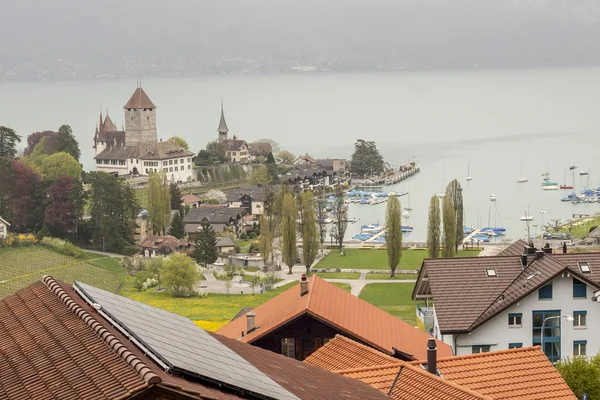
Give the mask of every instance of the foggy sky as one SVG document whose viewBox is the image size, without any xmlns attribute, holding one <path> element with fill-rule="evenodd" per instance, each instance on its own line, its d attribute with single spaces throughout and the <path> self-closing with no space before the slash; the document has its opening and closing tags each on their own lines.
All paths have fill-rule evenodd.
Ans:
<svg viewBox="0 0 600 400">
<path fill-rule="evenodd" d="M 92 1 L 70 0 L 0 0 L 3 15 L 0 34 L 0 64 L 7 65 L 32 61 L 37 63 L 60 58 L 75 63 L 100 64 L 132 59 L 153 62 L 165 59 L 224 58 L 306 58 L 367 59 L 374 62 L 403 63 L 416 67 L 452 67 L 476 64 L 491 67 L 574 65 L 600 65 L 600 0 L 304 0 L 300 1 L 280 0 L 108 0 Z"/>
</svg>

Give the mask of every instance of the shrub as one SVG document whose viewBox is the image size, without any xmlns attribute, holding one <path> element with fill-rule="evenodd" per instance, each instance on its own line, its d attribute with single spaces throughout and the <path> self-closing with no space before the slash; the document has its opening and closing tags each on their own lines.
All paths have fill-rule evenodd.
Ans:
<svg viewBox="0 0 600 400">
<path fill-rule="evenodd" d="M 247 238 L 247 234 L 244 232 L 243 231 L 240 235 L 240 239 L 242 240 L 246 240 Z"/>
<path fill-rule="evenodd" d="M 132 256 L 136 254 L 140 251 L 138 247 L 134 245 L 128 245 L 130 246 L 125 246 L 122 252 L 122 254 L 128 256 Z"/>
<path fill-rule="evenodd" d="M 42 239 L 41 244 L 49 248 L 54 251 L 67 256 L 78 258 L 84 257 L 85 253 L 78 247 L 67 241 L 61 239 L 49 237 L 47 236 Z"/>
<path fill-rule="evenodd" d="M 200 278 L 200 274 L 197 269 L 196 263 L 191 258 L 184 254 L 180 253 L 174 253 L 163 261 L 162 269 L 160 275 L 165 288 L 175 297 L 180 297 L 189 296 L 194 294 L 196 285 Z"/>
<path fill-rule="evenodd" d="M 120 263 L 126 270 L 130 275 L 137 274 L 135 273 L 144 269 L 144 258 L 139 254 L 132 257 L 125 257 L 121 259 Z"/>
<path fill-rule="evenodd" d="M 250 232 L 248 236 L 249 239 L 253 240 L 257 238 L 257 234 L 254 232 Z"/>
<path fill-rule="evenodd" d="M 133 285 L 133 287 L 139 291 L 145 289 L 144 285 L 145 281 L 149 278 L 148 273 L 145 271 L 138 271 L 135 275 Z"/>
</svg>

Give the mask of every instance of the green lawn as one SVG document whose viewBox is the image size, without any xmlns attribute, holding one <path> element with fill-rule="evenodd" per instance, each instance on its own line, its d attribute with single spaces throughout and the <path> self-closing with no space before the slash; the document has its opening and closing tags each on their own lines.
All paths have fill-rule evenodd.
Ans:
<svg viewBox="0 0 600 400">
<path fill-rule="evenodd" d="M 387 256 L 387 252 L 382 250 L 370 249 L 344 249 L 345 256 L 341 256 L 339 252 L 335 250 L 331 250 L 326 256 L 315 265 L 316 268 L 347 269 L 388 269 Z M 403 251 L 402 258 L 398 269 L 413 270 L 420 268 L 424 259 L 428 257 L 428 252 L 425 250 L 417 250 L 412 249 Z M 465 257 L 477 256 L 480 253 L 476 251 L 468 251 L 458 250 L 458 256 Z"/>
<path fill-rule="evenodd" d="M 409 323 L 416 326 L 417 322 L 415 307 L 417 303 L 410 300 L 414 285 L 413 283 L 371 283 L 364 287 L 358 297 Z"/>
<path fill-rule="evenodd" d="M 316 275 L 322 278 L 327 279 L 357 279 L 360 277 L 360 273 L 334 273 L 336 272 L 328 273 L 318 272 L 316 273 L 310 273 L 309 276 L 314 275 Z"/>
<path fill-rule="evenodd" d="M 588 217 L 578 220 L 573 223 L 573 228 L 571 232 L 574 238 L 583 238 L 589 236 L 589 230 L 593 227 L 600 226 L 600 214 L 591 220 L 586 222 L 580 222 L 584 220 L 592 217 Z M 559 231 L 564 233 L 569 232 L 568 225 L 564 225 Z"/>
<path fill-rule="evenodd" d="M 238 240 L 236 243 L 237 247 L 238 245 L 240 249 L 240 252 L 244 253 L 249 251 L 249 248 L 253 241 L 254 240 L 246 239 L 244 240 Z"/>
<path fill-rule="evenodd" d="M 339 287 L 348 292 L 352 291 L 351 290 L 351 286 L 349 284 L 336 282 L 332 282 L 332 284 Z"/>
<path fill-rule="evenodd" d="M 366 276 L 367 281 L 368 280 L 416 280 L 418 276 L 417 274 L 396 274 L 394 278 L 391 278 L 389 274 L 372 273 L 368 273 Z"/>
<path fill-rule="evenodd" d="M 88 254 L 82 259 L 77 259 L 59 254 L 40 246 L 0 249 L 0 298 L 7 296 L 23 288 L 40 279 L 45 275 L 50 275 L 57 279 L 70 283 L 74 281 L 80 281 L 111 292 L 119 292 L 125 276 L 125 269 L 119 265 L 119 260 L 96 255 L 94 259 Z"/>
<path fill-rule="evenodd" d="M 210 293 L 207 298 L 194 297 L 190 298 L 174 298 L 165 292 L 156 292 L 152 290 L 138 291 L 132 287 L 130 277 L 120 294 L 131 299 L 181 315 L 191 319 L 198 325 L 204 329 L 213 331 L 228 323 L 243 307 L 254 308 L 265 302 L 298 283 L 292 282 L 273 291 L 260 294 L 258 290 L 256 294 L 233 295 Z"/>
</svg>

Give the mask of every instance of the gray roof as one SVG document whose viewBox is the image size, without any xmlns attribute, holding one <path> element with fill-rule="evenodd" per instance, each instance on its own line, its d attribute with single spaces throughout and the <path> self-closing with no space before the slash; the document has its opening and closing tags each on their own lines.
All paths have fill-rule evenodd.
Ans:
<svg viewBox="0 0 600 400">
<path fill-rule="evenodd" d="M 253 198 L 253 201 L 257 201 L 261 202 L 265 200 L 265 189 L 263 186 L 254 185 L 250 186 L 247 186 L 235 189 L 228 192 L 227 197 L 227 202 L 235 202 L 240 201 L 240 198 L 245 195 L 248 195 Z"/>
<path fill-rule="evenodd" d="M 216 246 L 219 247 L 233 247 L 235 246 L 235 242 L 228 236 L 223 236 L 225 237 L 217 237 Z"/>
<path fill-rule="evenodd" d="M 96 159 L 101 159 L 124 160 L 130 158 L 156 160 L 184 157 L 190 157 L 194 154 L 175 143 L 167 141 L 165 142 L 150 142 L 135 144 L 130 146 L 126 144 L 126 135 L 125 137 L 125 145 L 110 146 L 103 150 L 101 153 L 94 157 Z"/>
<path fill-rule="evenodd" d="M 226 223 L 233 219 L 243 216 L 245 212 L 244 208 L 228 207 L 197 207 L 190 210 L 183 219 L 184 223 L 200 223 L 206 220 L 212 223 Z"/>
</svg>

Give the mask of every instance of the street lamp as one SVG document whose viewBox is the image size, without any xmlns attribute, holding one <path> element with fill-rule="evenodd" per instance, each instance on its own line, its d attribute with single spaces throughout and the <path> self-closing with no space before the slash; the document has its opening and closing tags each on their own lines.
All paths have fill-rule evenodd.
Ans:
<svg viewBox="0 0 600 400">
<path fill-rule="evenodd" d="M 541 210 L 540 212 L 541 216 L 541 224 L 543 227 L 544 223 L 544 216 L 547 211 L 547 207 L 545 210 Z"/>
<path fill-rule="evenodd" d="M 544 331 L 545 325 L 548 320 L 555 319 L 566 318 L 566 320 L 570 322 L 574 321 L 574 317 L 570 315 L 561 315 L 559 316 L 552 316 L 545 318 L 542 325 L 541 334 L 541 342 L 542 350 L 545 354 L 544 339 Z"/>
</svg>

